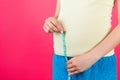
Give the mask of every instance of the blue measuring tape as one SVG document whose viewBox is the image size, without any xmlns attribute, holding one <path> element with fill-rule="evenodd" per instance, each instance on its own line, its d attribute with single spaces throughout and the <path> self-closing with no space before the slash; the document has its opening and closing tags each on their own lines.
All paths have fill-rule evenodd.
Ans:
<svg viewBox="0 0 120 80">
<path fill-rule="evenodd" d="M 62 33 L 62 39 L 63 45 L 64 55 L 67 63 L 68 60 L 67 55 L 66 45 L 65 38 L 65 32 Z M 68 74 L 68 80 L 72 79 L 71 78 L 69 74 L 71 73 L 69 71 Z"/>
</svg>

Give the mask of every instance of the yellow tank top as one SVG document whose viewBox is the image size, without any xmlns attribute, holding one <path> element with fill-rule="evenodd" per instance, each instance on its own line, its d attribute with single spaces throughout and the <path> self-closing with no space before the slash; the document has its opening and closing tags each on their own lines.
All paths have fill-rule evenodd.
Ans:
<svg viewBox="0 0 120 80">
<path fill-rule="evenodd" d="M 67 50 L 67 56 L 74 56 L 86 53 L 90 51 L 91 50 L 103 40 L 108 34 L 111 30 L 111 25 L 112 9 L 114 5 L 114 0 L 60 0 L 60 13 L 58 19 L 62 24 L 64 28 L 66 31 L 65 37 Z M 61 33 L 55 33 L 54 32 L 53 37 L 54 50 L 56 54 L 61 55 L 63 56 L 64 54 L 62 43 L 62 40 Z M 114 49 L 107 54 L 104 56 L 110 56 L 114 54 Z"/>
</svg>

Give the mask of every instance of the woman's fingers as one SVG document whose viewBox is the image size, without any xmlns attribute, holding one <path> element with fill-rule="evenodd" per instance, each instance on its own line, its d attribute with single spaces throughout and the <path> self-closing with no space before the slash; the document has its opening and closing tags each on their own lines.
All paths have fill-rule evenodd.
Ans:
<svg viewBox="0 0 120 80">
<path fill-rule="evenodd" d="M 75 66 L 71 63 L 72 64 L 68 64 L 67 67 L 69 69 L 73 67 L 77 67 Z"/>
<path fill-rule="evenodd" d="M 80 72 L 76 70 L 76 71 L 70 73 L 69 75 L 71 76 L 79 73 Z"/>
<path fill-rule="evenodd" d="M 70 62 L 67 66 L 67 71 L 72 72 L 78 70 L 76 66 L 71 63 Z"/>
<path fill-rule="evenodd" d="M 44 26 L 46 32 L 49 33 L 51 33 L 55 31 L 49 28 L 51 27 L 47 24 L 45 24 L 45 28 Z"/>
<path fill-rule="evenodd" d="M 67 71 L 70 72 L 70 75 L 74 75 L 82 71 L 80 70 L 82 69 L 77 68 L 76 66 L 72 65 L 69 64 L 67 67 L 68 68 Z"/>
<path fill-rule="evenodd" d="M 74 67 L 67 69 L 67 71 L 72 72 L 78 70 Z"/>
<path fill-rule="evenodd" d="M 46 19 L 44 24 L 44 28 L 43 28 L 45 32 L 49 33 L 56 32 L 64 31 L 62 26 L 60 22 L 55 18 L 53 17 L 49 17 L 51 18 Z"/>
<path fill-rule="evenodd" d="M 64 31 L 64 30 L 60 22 L 54 18 L 51 18 L 50 21 L 54 26 L 55 27 L 60 31 Z"/>
<path fill-rule="evenodd" d="M 46 23 L 50 28 L 52 30 L 58 32 L 59 31 L 56 26 L 55 26 L 49 21 L 50 22 Z"/>
</svg>

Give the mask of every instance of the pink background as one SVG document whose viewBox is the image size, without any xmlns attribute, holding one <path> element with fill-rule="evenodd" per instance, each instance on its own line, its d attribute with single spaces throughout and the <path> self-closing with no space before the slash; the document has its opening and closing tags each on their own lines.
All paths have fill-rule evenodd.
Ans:
<svg viewBox="0 0 120 80">
<path fill-rule="evenodd" d="M 52 76 L 52 61 L 53 49 L 52 34 L 48 34 L 44 32 L 42 28 L 43 26 L 44 21 L 46 18 L 54 15 L 55 7 L 56 0 L 0 0 L 0 80 L 51 80 Z M 118 21 L 117 20 L 117 7 L 115 7 L 113 11 L 113 20 L 112 25 L 113 23 L 113 28 L 117 25 Z M 117 62 L 120 63 L 120 48 L 118 45 L 115 49 L 115 51 L 119 60 L 117 59 Z M 118 71 L 120 74 L 120 65 L 118 65 Z"/>
</svg>

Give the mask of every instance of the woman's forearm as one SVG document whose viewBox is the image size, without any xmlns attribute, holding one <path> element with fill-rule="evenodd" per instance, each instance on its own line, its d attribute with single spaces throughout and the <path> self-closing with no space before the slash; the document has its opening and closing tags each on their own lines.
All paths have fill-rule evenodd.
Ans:
<svg viewBox="0 0 120 80">
<path fill-rule="evenodd" d="M 99 59 L 100 58 L 104 56 L 105 55 L 110 51 L 116 46 L 120 43 L 120 24 L 118 25 L 117 26 L 117 27 L 108 34 L 106 38 L 102 41 L 94 48 L 87 54 L 91 54 L 89 55 L 93 56 Z"/>
<path fill-rule="evenodd" d="M 120 44 L 120 0 L 118 0 L 117 4 L 118 6 L 117 5 L 118 9 L 118 24 L 115 28 L 115 29 L 110 32 L 107 36 L 108 37 L 105 37 L 103 41 L 102 41 L 94 48 L 87 54 L 91 54 L 89 55 L 93 56 L 99 59 L 100 58 L 104 56 L 105 55 L 119 44 Z"/>
</svg>

